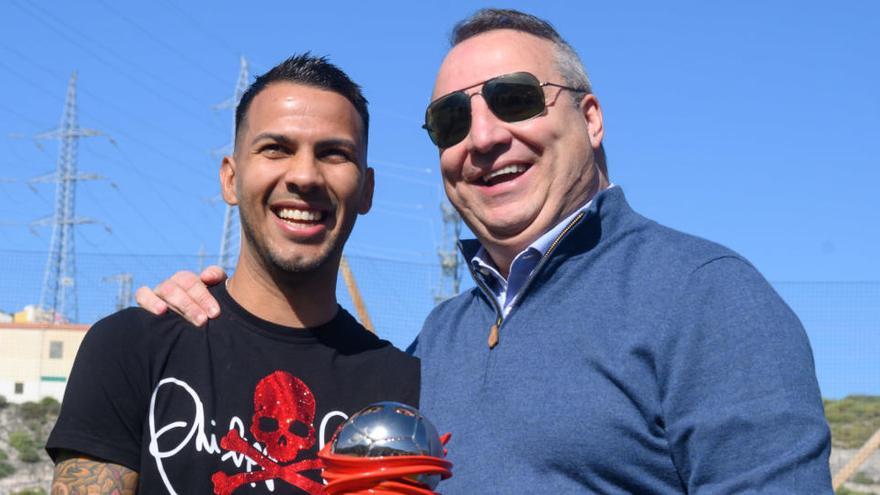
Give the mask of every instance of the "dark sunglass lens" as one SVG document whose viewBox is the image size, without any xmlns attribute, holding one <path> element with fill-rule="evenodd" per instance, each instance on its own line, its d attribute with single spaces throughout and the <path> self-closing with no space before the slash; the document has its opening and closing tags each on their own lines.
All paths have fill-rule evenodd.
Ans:
<svg viewBox="0 0 880 495">
<path fill-rule="evenodd" d="M 471 124 L 470 113 L 470 98 L 463 92 L 456 92 L 443 97 L 430 105 L 427 110 L 425 119 L 428 132 L 432 140 L 438 147 L 445 148 L 455 145 L 467 136 Z"/>
<path fill-rule="evenodd" d="M 490 81 L 485 84 L 482 92 L 490 109 L 498 118 L 507 122 L 515 122 L 525 120 L 536 116 L 545 110 L 544 94 L 539 82 L 530 74 L 516 74 L 506 77 L 500 77 Z"/>
</svg>

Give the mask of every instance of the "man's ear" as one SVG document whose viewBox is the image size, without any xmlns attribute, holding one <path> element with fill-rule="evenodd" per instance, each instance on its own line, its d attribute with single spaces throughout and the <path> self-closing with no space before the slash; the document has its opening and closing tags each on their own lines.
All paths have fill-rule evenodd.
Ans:
<svg viewBox="0 0 880 495">
<path fill-rule="evenodd" d="M 233 156 L 224 156 L 219 172 L 219 175 L 222 195 L 225 202 L 230 205 L 237 205 L 238 201 L 235 184 L 237 165 Z"/>
<path fill-rule="evenodd" d="M 374 180 L 374 170 L 370 167 L 365 167 L 363 188 L 361 192 L 361 197 L 358 206 L 358 213 L 362 215 L 368 213 L 371 209 L 375 183 Z"/>
<path fill-rule="evenodd" d="M 604 135 L 604 123 L 602 110 L 597 98 L 592 94 L 587 94 L 581 101 L 579 106 L 584 116 L 586 122 L 592 149 L 598 150 L 602 142 Z"/>
</svg>

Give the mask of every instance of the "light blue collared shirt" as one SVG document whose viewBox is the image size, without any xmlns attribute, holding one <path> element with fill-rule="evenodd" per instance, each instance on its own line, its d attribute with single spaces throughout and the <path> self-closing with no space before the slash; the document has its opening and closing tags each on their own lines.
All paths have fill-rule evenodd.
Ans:
<svg viewBox="0 0 880 495">
<path fill-rule="evenodd" d="M 589 208 L 592 203 L 592 198 L 582 206 L 559 222 L 550 230 L 544 234 L 517 255 L 512 262 L 507 280 L 502 276 L 486 250 L 481 246 L 477 253 L 470 261 L 473 268 L 482 275 L 489 289 L 502 311 L 503 317 L 507 316 L 521 294 L 524 285 L 536 267 L 555 239 L 575 216 Z M 615 186 L 610 184 L 608 189 Z"/>
</svg>

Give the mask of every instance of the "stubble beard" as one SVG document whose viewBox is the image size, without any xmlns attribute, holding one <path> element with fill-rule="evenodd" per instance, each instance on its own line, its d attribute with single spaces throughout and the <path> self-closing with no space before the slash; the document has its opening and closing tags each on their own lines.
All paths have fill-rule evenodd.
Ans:
<svg viewBox="0 0 880 495">
<path fill-rule="evenodd" d="M 308 258 L 294 254 L 291 258 L 286 258 L 271 248 L 266 240 L 256 233 L 255 229 L 247 219 L 244 211 L 240 211 L 240 221 L 245 242 L 249 245 L 257 263 L 264 268 L 269 276 L 273 278 L 280 277 L 284 279 L 300 280 L 318 272 L 333 258 L 335 253 L 339 250 L 338 239 L 330 239 L 330 245 L 318 252 L 316 256 Z"/>
</svg>

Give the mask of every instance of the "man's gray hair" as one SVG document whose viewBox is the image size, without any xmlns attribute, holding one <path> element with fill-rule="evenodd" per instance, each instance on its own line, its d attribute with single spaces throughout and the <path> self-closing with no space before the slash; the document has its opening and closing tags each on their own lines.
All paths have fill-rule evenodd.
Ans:
<svg viewBox="0 0 880 495">
<path fill-rule="evenodd" d="M 592 88 L 586 70 L 578 55 L 568 42 L 564 40 L 550 23 L 532 15 L 510 9 L 485 8 L 477 11 L 472 15 L 456 24 L 453 29 L 450 38 L 451 45 L 454 46 L 472 37 L 492 30 L 507 29 L 524 32 L 549 41 L 553 43 L 556 49 L 556 60 L 557 68 L 564 80 L 566 85 L 577 88 L 584 88 L 586 93 L 592 93 Z"/>
</svg>

